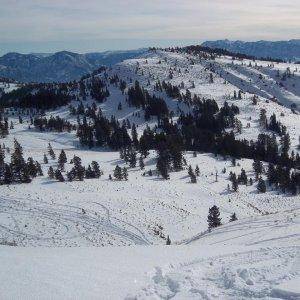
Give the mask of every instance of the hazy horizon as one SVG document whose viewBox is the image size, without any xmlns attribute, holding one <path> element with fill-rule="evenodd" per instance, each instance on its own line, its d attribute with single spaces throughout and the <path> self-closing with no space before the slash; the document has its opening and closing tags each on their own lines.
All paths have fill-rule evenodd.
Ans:
<svg viewBox="0 0 300 300">
<path fill-rule="evenodd" d="M 207 0 L 184 0 L 147 1 L 129 0 L 112 0 L 108 2 L 101 0 L 88 0 L 84 2 L 77 0 L 25 0 L 0 0 L 0 54 L 11 52 L 29 53 L 34 52 L 54 52 L 65 50 L 83 53 L 110 50 L 124 50 L 140 48 L 151 46 L 166 46 L 179 45 L 218 39 L 243 40 L 251 41 L 260 40 L 287 40 L 300 38 L 300 28 L 299 24 L 300 6 L 298 0 L 286 0 L 284 4 L 279 0 L 254 0 L 250 2 L 243 0 L 217 0 L 213 1 Z"/>
<path fill-rule="evenodd" d="M 72 47 L 59 46 L 60 42 L 51 42 L 43 44 L 38 44 L 32 49 L 32 45 L 28 46 L 24 45 L 20 46 L 10 46 L 6 50 L 5 46 L 1 45 L 0 56 L 10 53 L 31 54 L 48 54 L 50 55 L 55 53 L 64 51 L 77 53 L 82 54 L 97 52 L 116 51 L 126 51 L 137 50 L 146 48 L 151 47 L 164 47 L 181 46 L 185 46 L 204 43 L 202 42 L 206 41 L 210 41 L 213 39 L 207 40 L 172 40 L 174 41 L 166 40 L 137 40 L 133 41 L 125 40 L 121 40 L 107 41 L 102 46 L 100 45 L 102 41 L 98 41 L 99 45 L 98 47 L 82 49 L 83 48 L 76 48 L 76 46 Z M 241 40 L 240 38 L 239 41 L 247 42 L 257 42 L 262 40 Z M 288 40 L 278 40 L 263 40 L 263 41 L 277 42 L 284 41 L 290 41 Z M 94 45 L 97 41 L 93 41 Z M 238 40 L 230 40 L 233 41 L 238 41 Z M 225 40 L 225 38 L 221 40 Z"/>
</svg>

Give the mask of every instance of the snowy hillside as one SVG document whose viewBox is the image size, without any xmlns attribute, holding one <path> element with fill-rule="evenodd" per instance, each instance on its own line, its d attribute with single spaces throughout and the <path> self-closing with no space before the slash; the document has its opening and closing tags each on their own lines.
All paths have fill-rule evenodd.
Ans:
<svg viewBox="0 0 300 300">
<path fill-rule="evenodd" d="M 257 179 L 251 155 L 235 158 L 219 152 L 183 150 L 183 167 L 170 171 L 166 180 L 156 171 L 159 151 L 151 149 L 143 158 L 140 148 L 137 159 L 144 162 L 131 166 L 110 143 L 100 146 L 96 138 L 98 129 L 104 140 L 104 133 L 96 125 L 91 131 L 92 143 L 84 144 L 78 134 L 92 126 L 94 112 L 108 120 L 97 118 L 107 125 L 113 115 L 133 139 L 132 123 L 136 125 L 137 138 L 142 138 L 149 129 L 158 135 L 165 130 L 157 113 L 145 118 L 147 108 L 129 103 L 130 94 L 137 81 L 144 90 L 164 101 L 169 111 L 167 129 L 182 121 L 182 114 L 193 113 L 197 99 L 213 99 L 220 108 L 227 104 L 240 112 L 234 116 L 234 124 L 226 127 L 222 134 L 233 132 L 236 140 L 251 146 L 260 134 L 270 135 L 280 146 L 281 152 L 283 137 L 289 134 L 290 146 L 286 154 L 293 165 L 290 169 L 297 174 L 299 151 L 300 117 L 300 68 L 294 64 L 232 59 L 226 56 L 199 55 L 188 51 L 156 51 L 148 51 L 137 58 L 124 61 L 94 76 L 68 86 L 59 86 L 59 92 L 68 90 L 67 104 L 37 112 L 17 102 L 18 93 L 6 93 L 3 104 L 14 98 L 15 108 L 4 107 L 3 112 L 10 127 L 0 140 L 7 165 L 14 150 L 14 139 L 22 145 L 25 162 L 30 156 L 41 165 L 42 173 L 27 184 L 0 184 L 0 279 L 2 283 L 0 293 L 6 299 L 24 297 L 46 299 L 92 299 L 190 299 L 299 299 L 300 291 L 296 288 L 300 273 L 299 262 L 300 234 L 299 221 L 300 197 L 296 185 L 296 193 L 287 192 L 268 184 L 265 192 L 258 193 L 259 180 L 268 182 L 268 161 L 261 161 L 263 170 Z M 80 157 L 83 167 L 97 161 L 103 174 L 100 178 L 68 181 L 73 165 L 73 156 Z M 214 206 L 219 208 L 222 226 L 208 231 L 207 217 L 209 209 Z M 60 169 L 58 158 L 63 149 L 67 158 L 62 172 L 65 182 L 49 178 L 49 168 Z M 65 121 L 65 128 L 58 130 L 36 125 L 44 118 L 53 122 L 52 116 Z M 263 110 L 267 122 L 274 113 L 282 131 L 277 132 L 261 123 Z M 244 172 L 248 179 L 235 190 L 231 186 L 231 172 L 238 175 Z M 167 90 L 157 88 L 164 82 L 178 88 L 182 96 L 172 97 Z M 118 181 L 114 176 L 117 165 L 128 170 L 128 180 Z M 39 102 L 39 87 L 34 85 L 31 97 L 25 99 Z M 191 183 L 189 165 L 193 170 L 199 167 L 197 183 Z M 49 156 L 49 142 L 56 157 Z M 229 222 L 234 213 L 238 221 Z M 119 134 L 113 145 L 122 140 Z M 56 98 L 49 96 L 47 105 Z M 169 236 L 172 246 L 165 245 Z M 119 126 L 111 121 L 111 128 Z M 83 112 L 78 112 L 81 104 Z"/>
</svg>

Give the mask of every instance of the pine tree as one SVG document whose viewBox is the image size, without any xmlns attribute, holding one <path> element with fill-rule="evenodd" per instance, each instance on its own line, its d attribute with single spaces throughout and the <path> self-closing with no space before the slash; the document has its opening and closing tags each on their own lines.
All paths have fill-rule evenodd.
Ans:
<svg viewBox="0 0 300 300">
<path fill-rule="evenodd" d="M 236 216 L 236 213 L 233 213 L 230 218 L 230 222 L 232 222 L 238 220 Z"/>
<path fill-rule="evenodd" d="M 239 182 L 244 185 L 247 185 L 248 179 L 246 173 L 244 169 L 241 170 L 241 175 L 239 177 Z"/>
<path fill-rule="evenodd" d="M 171 245 L 171 241 L 169 236 L 168 236 L 166 241 L 166 245 Z"/>
<path fill-rule="evenodd" d="M 198 165 L 196 165 L 195 172 L 196 176 L 199 177 L 200 175 L 200 170 Z"/>
<path fill-rule="evenodd" d="M 281 151 L 284 156 L 288 156 L 289 148 L 290 150 L 291 141 L 290 143 L 290 138 L 289 134 L 285 134 L 281 137 L 280 141 L 281 147 Z"/>
<path fill-rule="evenodd" d="M 48 176 L 50 179 L 54 179 L 55 175 L 54 170 L 52 166 L 50 166 L 48 170 Z"/>
<path fill-rule="evenodd" d="M 145 166 L 144 161 L 142 156 L 140 156 L 139 161 L 139 166 L 141 170 L 144 170 Z"/>
<path fill-rule="evenodd" d="M 55 160 L 56 158 L 56 156 L 54 152 L 50 143 L 48 145 L 48 153 L 52 160 Z"/>
<path fill-rule="evenodd" d="M 93 172 L 91 167 L 89 164 L 87 168 L 85 171 L 85 178 L 89 179 L 94 178 L 95 178 L 94 172 Z"/>
<path fill-rule="evenodd" d="M 188 173 L 190 177 L 191 183 L 197 183 L 197 179 L 195 174 L 190 164 L 189 168 Z"/>
<path fill-rule="evenodd" d="M 169 170 L 170 158 L 167 152 L 168 151 L 161 151 L 160 153 L 159 151 L 159 156 L 157 160 L 157 165 L 156 165 L 158 173 L 166 180 L 167 180 L 170 178 L 169 175 Z"/>
<path fill-rule="evenodd" d="M 94 173 L 95 178 L 100 178 L 102 174 L 101 170 L 100 169 L 99 165 L 96 161 L 92 161 L 92 169 Z"/>
<path fill-rule="evenodd" d="M 38 177 L 39 176 L 43 176 L 43 172 L 40 164 L 37 160 L 35 163 Z"/>
<path fill-rule="evenodd" d="M 62 150 L 59 156 L 58 161 L 58 166 L 61 171 L 64 171 L 65 167 L 65 163 L 67 163 L 67 157 L 64 150 Z"/>
<path fill-rule="evenodd" d="M 2 148 L 0 144 L 0 167 L 4 167 L 5 161 L 5 152 L 3 148 Z"/>
<path fill-rule="evenodd" d="M 132 141 L 135 148 L 136 149 L 138 149 L 139 145 L 138 136 L 135 124 L 133 124 L 132 127 L 131 131 Z"/>
<path fill-rule="evenodd" d="M 59 181 L 60 182 L 64 182 L 65 180 L 60 170 L 58 168 L 55 172 L 55 179 Z"/>
<path fill-rule="evenodd" d="M 27 174 L 31 177 L 33 178 L 37 176 L 38 171 L 36 167 L 36 165 L 32 157 L 29 157 L 27 163 Z"/>
<path fill-rule="evenodd" d="M 260 117 L 259 122 L 261 127 L 265 129 L 266 127 L 267 129 L 267 120 L 266 111 L 265 109 L 261 109 L 260 113 Z"/>
<path fill-rule="evenodd" d="M 265 181 L 261 178 L 259 178 L 258 185 L 257 184 L 257 189 L 259 193 L 266 193 L 266 186 Z"/>
<path fill-rule="evenodd" d="M 74 172 L 75 178 L 79 180 L 79 181 L 83 181 L 85 173 L 85 169 L 82 165 L 81 162 L 81 158 L 77 156 L 74 156 L 73 158 L 73 162 L 74 166 L 72 170 Z"/>
<path fill-rule="evenodd" d="M 126 167 L 124 167 L 122 171 L 122 176 L 125 181 L 129 180 L 128 179 L 128 172 Z"/>
<path fill-rule="evenodd" d="M 67 172 L 67 178 L 69 182 L 71 182 L 75 179 L 75 175 L 73 171 L 72 170 L 69 172 Z"/>
<path fill-rule="evenodd" d="M 114 172 L 114 176 L 116 180 L 121 181 L 123 179 L 123 175 L 122 168 L 117 165 L 115 168 Z"/>
<path fill-rule="evenodd" d="M 209 209 L 208 219 L 208 223 L 209 229 L 219 227 L 221 225 L 221 221 L 219 209 L 216 205 Z"/>
<path fill-rule="evenodd" d="M 5 153 L 3 149 L 2 149 L 0 145 L 0 184 L 4 181 L 5 165 Z"/>
<path fill-rule="evenodd" d="M 236 174 L 235 173 L 231 173 L 230 178 L 231 183 L 232 181 L 232 188 L 234 192 L 237 192 L 238 190 L 238 181 L 236 177 Z"/>
<path fill-rule="evenodd" d="M 254 160 L 253 165 L 254 173 L 255 171 L 256 180 L 258 179 L 259 175 L 263 173 L 263 166 L 262 162 L 258 160 Z"/>
<path fill-rule="evenodd" d="M 24 183 L 30 183 L 31 181 L 30 175 L 28 169 L 29 168 L 24 167 L 21 171 L 21 182 Z"/>
<path fill-rule="evenodd" d="M 129 164 L 130 168 L 135 168 L 136 166 L 137 161 L 136 160 L 136 153 L 135 151 L 131 151 L 129 158 Z"/>
<path fill-rule="evenodd" d="M 20 182 L 22 182 L 23 173 L 25 173 L 25 174 L 27 173 L 22 170 L 26 168 L 26 166 L 25 161 L 23 157 L 23 150 L 21 146 L 15 138 L 14 143 L 14 151 L 11 156 L 11 165 L 13 177 L 13 181 Z"/>
<path fill-rule="evenodd" d="M 7 184 L 11 184 L 13 181 L 13 176 L 11 168 L 8 164 L 5 164 L 4 175 L 4 183 Z"/>
</svg>

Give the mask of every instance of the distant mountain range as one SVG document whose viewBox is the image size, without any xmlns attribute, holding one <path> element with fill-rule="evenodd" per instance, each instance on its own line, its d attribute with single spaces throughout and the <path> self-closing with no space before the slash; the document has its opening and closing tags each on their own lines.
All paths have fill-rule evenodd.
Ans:
<svg viewBox="0 0 300 300">
<path fill-rule="evenodd" d="M 126 59 L 137 57 L 146 51 L 146 49 L 139 49 L 141 50 L 123 51 L 110 51 L 98 53 L 93 53 L 81 54 L 64 51 L 52 54 L 36 53 L 31 54 L 9 53 L 1 57 L 0 58 L 0 76 L 13 79 L 22 82 L 65 82 L 78 79 L 82 76 L 93 71 L 101 66 L 111 66 Z"/>
<path fill-rule="evenodd" d="M 240 53 L 249 55 L 254 56 L 260 58 L 269 58 L 280 59 L 290 61 L 300 61 L 300 40 L 280 41 L 274 41 L 276 42 L 268 41 L 247 42 L 239 41 L 232 41 L 225 39 L 227 40 L 207 41 L 201 45 L 210 48 L 216 48 L 225 49 L 232 52 Z"/>
</svg>

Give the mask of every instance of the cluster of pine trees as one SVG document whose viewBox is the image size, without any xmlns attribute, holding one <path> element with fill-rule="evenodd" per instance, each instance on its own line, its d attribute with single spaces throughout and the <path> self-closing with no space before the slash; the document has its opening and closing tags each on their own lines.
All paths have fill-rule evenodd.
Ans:
<svg viewBox="0 0 300 300">
<path fill-rule="evenodd" d="M 128 179 L 128 172 L 126 167 L 122 168 L 121 167 L 117 165 L 115 168 L 114 172 L 113 176 L 114 175 L 115 180 L 120 181 L 124 180 L 127 181 Z M 110 178 L 111 179 L 112 179 L 111 175 Z"/>
<path fill-rule="evenodd" d="M 49 119 L 41 117 L 35 117 L 33 122 L 34 126 L 40 130 L 41 131 L 46 131 L 65 132 L 71 132 L 72 130 L 76 130 L 76 125 L 70 123 L 70 122 L 63 119 L 58 116 L 54 117 L 52 115 Z"/>
<path fill-rule="evenodd" d="M 43 174 L 40 163 L 38 161 L 34 161 L 32 157 L 29 157 L 26 162 L 23 155 L 23 149 L 17 140 L 14 140 L 14 148 L 11 154 L 10 163 L 5 163 L 5 153 L 4 148 L 0 146 L 0 184 L 27 183 L 31 183 L 32 179 L 38 176 L 42 176 Z"/>
<path fill-rule="evenodd" d="M 1 105 L 4 107 L 32 108 L 40 110 L 54 109 L 68 104 L 72 98 L 69 94 L 60 89 L 54 88 L 47 88 L 47 86 L 35 85 L 33 86 L 29 85 L 13 91 L 7 94 L 3 94 L 0 100 Z M 38 88 L 37 92 L 34 88 Z"/>
<path fill-rule="evenodd" d="M 100 169 L 99 165 L 96 161 L 92 161 L 92 162 L 87 168 L 82 165 L 82 161 L 80 157 L 74 156 L 69 163 L 73 165 L 70 171 L 69 170 L 64 177 L 63 173 L 65 173 L 65 165 L 68 160 L 66 154 L 64 150 L 62 150 L 57 160 L 58 164 L 56 171 L 51 165 L 48 170 L 48 175 L 50 179 L 55 179 L 63 183 L 66 179 L 71 182 L 76 180 L 81 181 L 85 179 L 90 179 L 99 178 L 104 174 Z M 52 160 L 56 160 L 56 156 L 53 150 L 51 145 L 49 143 L 48 148 L 48 154 Z M 48 159 L 46 155 L 44 155 L 44 163 L 48 165 Z"/>
<path fill-rule="evenodd" d="M 137 80 L 134 85 L 128 89 L 128 97 L 127 101 L 129 105 L 130 106 L 134 106 L 138 108 L 142 107 L 145 111 L 145 120 L 149 120 L 151 116 L 157 116 L 158 120 L 159 123 L 162 118 L 169 116 L 169 111 L 167 106 L 164 100 L 154 95 L 151 96 L 147 90 L 140 86 L 139 82 Z"/>
</svg>

